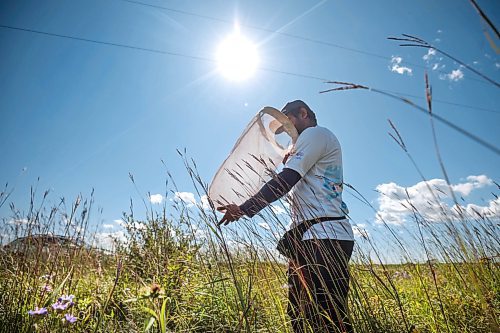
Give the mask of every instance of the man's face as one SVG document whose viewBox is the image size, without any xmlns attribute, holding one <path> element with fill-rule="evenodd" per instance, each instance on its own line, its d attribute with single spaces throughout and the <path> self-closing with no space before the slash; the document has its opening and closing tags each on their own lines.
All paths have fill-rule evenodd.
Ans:
<svg viewBox="0 0 500 333">
<path fill-rule="evenodd" d="M 299 134 L 306 128 L 309 127 L 308 124 L 307 112 L 308 111 L 303 108 L 302 108 L 297 112 L 292 112 L 288 114 L 287 115 L 288 118 L 292 123 L 297 130 Z"/>
</svg>

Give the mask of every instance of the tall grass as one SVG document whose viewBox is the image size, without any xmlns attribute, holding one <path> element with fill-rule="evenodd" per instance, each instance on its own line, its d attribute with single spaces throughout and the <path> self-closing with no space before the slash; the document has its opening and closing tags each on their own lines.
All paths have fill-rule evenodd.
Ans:
<svg viewBox="0 0 500 333">
<path fill-rule="evenodd" d="M 12 217 L 2 219 L 2 229 L 15 237 L 46 233 L 61 234 L 78 241 L 72 246 L 56 244 L 49 249 L 41 243 L 30 241 L 15 250 L 3 248 L 1 257 L 0 276 L 0 332 L 56 331 L 111 332 L 291 332 L 287 311 L 286 264 L 273 249 L 277 237 L 284 229 L 287 219 L 271 210 L 266 210 L 261 217 L 270 227 L 263 230 L 255 221 L 244 219 L 223 230 L 216 227 L 218 215 L 210 208 L 179 201 L 159 209 L 146 205 L 146 218 L 140 219 L 131 212 L 123 216 L 126 239 L 116 241 L 112 252 L 85 245 L 91 242 L 89 218 L 93 199 L 76 198 L 69 206 L 64 200 L 54 207 L 44 207 L 49 193 L 38 194 L 32 190 L 28 212 L 22 213 L 11 205 Z M 351 320 L 357 332 L 499 332 L 500 296 L 500 237 L 498 219 L 479 215 L 445 216 L 441 222 L 430 221 L 415 208 L 412 221 L 419 227 L 411 242 L 404 242 L 388 223 L 383 224 L 384 238 L 392 250 L 402 254 L 404 263 L 388 265 L 383 258 L 385 254 L 372 236 L 364 233 L 359 240 L 350 267 L 352 276 L 349 303 Z M 207 186 L 199 176 L 194 163 L 183 156 L 187 170 L 199 195 L 207 193 Z M 61 295 L 74 294 L 75 305 L 58 314 L 50 308 Z M 28 312 L 36 307 L 49 309 L 47 315 L 29 316 Z M 78 320 L 72 324 L 63 319 L 66 312 L 74 315 Z M 175 183 L 171 178 L 172 187 L 166 191 L 176 192 Z"/>
</svg>

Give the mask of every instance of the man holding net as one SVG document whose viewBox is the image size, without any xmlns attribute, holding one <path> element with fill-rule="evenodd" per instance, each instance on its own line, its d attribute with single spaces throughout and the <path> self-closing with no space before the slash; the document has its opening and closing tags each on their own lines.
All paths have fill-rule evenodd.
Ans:
<svg viewBox="0 0 500 333">
<path fill-rule="evenodd" d="M 218 224 L 226 225 L 244 216 L 252 217 L 265 207 L 288 193 L 291 201 L 292 219 L 293 223 L 278 244 L 278 250 L 289 259 L 288 277 L 289 287 L 289 305 L 288 312 L 291 318 L 294 332 L 353 332 L 347 313 L 347 296 L 349 288 L 348 262 L 351 256 L 354 244 L 352 229 L 346 216 L 348 210 L 342 199 L 343 179 L 341 147 L 335 135 L 327 129 L 317 125 L 316 116 L 305 102 L 298 100 L 286 104 L 282 111 L 293 124 L 299 134 L 297 141 L 285 160 L 283 170 L 263 186 L 258 193 L 239 206 L 234 204 L 226 205 L 217 209 L 226 213 Z M 278 128 L 276 134 L 283 130 Z"/>
</svg>

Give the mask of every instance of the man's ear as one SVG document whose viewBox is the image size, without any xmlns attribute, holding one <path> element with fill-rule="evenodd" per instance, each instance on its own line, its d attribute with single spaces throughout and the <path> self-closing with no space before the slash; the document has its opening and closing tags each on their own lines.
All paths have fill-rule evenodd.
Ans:
<svg viewBox="0 0 500 333">
<path fill-rule="evenodd" d="M 306 109 L 302 107 L 300 109 L 300 118 L 302 119 L 306 119 L 308 117 L 308 113 Z"/>
</svg>

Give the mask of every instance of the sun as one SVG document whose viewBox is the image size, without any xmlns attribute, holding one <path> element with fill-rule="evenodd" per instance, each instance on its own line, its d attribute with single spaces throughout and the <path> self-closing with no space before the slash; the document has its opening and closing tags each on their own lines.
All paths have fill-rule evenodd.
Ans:
<svg viewBox="0 0 500 333">
<path fill-rule="evenodd" d="M 218 47 L 216 58 L 217 58 L 218 70 L 227 78 L 234 81 L 240 81 L 251 77 L 256 71 L 258 63 L 258 56 L 256 47 L 252 42 L 236 31 L 221 42 Z"/>
</svg>

